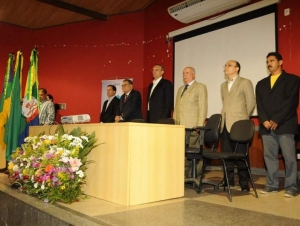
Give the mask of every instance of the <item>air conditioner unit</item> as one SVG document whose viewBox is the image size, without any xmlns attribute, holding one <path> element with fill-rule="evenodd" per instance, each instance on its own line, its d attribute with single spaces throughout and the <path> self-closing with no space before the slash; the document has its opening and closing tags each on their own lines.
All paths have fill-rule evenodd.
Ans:
<svg viewBox="0 0 300 226">
<path fill-rule="evenodd" d="M 183 23 L 188 23 L 213 15 L 238 6 L 251 2 L 251 0 L 187 0 L 182 2 L 168 8 L 168 11 L 171 16 L 175 19 Z"/>
</svg>

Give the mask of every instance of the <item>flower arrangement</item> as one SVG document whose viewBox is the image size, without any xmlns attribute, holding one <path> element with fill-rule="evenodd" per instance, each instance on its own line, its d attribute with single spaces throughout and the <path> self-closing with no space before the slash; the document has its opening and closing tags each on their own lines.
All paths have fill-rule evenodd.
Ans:
<svg viewBox="0 0 300 226">
<path fill-rule="evenodd" d="M 63 127 L 60 127 L 58 134 L 52 135 L 46 135 L 42 134 L 38 136 L 30 137 L 25 138 L 25 143 L 12 154 L 8 167 L 9 173 L 9 182 L 11 186 L 16 187 L 20 190 L 29 194 L 36 196 L 46 202 L 53 203 L 57 201 L 61 201 L 67 203 L 71 203 L 80 199 L 78 198 L 86 198 L 82 191 L 82 185 L 86 183 L 86 173 L 85 175 L 86 165 L 92 161 L 87 161 L 87 156 L 93 148 L 97 147 L 96 142 L 95 133 L 89 134 L 82 132 L 79 127 L 73 130 L 68 134 L 64 132 Z"/>
</svg>

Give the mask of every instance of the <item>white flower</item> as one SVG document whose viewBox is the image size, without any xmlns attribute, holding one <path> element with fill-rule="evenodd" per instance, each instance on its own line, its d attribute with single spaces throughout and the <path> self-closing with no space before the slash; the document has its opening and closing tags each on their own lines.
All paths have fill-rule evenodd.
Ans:
<svg viewBox="0 0 300 226">
<path fill-rule="evenodd" d="M 18 165 L 14 165 L 13 168 L 14 173 L 15 172 L 19 170 L 19 166 Z"/>
<path fill-rule="evenodd" d="M 83 139 L 87 142 L 88 142 L 88 138 L 85 136 L 81 136 L 81 139 Z"/>
<path fill-rule="evenodd" d="M 67 139 L 70 140 L 74 139 L 74 136 L 73 135 L 69 135 L 68 134 Z"/>
<path fill-rule="evenodd" d="M 81 170 L 80 170 L 76 172 L 77 176 L 78 174 L 80 178 L 84 177 L 84 172 Z"/>
<path fill-rule="evenodd" d="M 47 137 L 49 140 L 54 140 L 56 138 L 54 136 L 50 135 Z"/>
<path fill-rule="evenodd" d="M 44 190 L 45 188 L 44 184 L 42 184 L 41 189 Z"/>
<path fill-rule="evenodd" d="M 60 161 L 65 162 L 63 163 L 67 163 L 69 160 L 69 158 L 67 157 L 62 157 Z"/>
<path fill-rule="evenodd" d="M 34 185 L 34 188 L 37 188 L 38 187 L 38 183 L 37 181 Z"/>
<path fill-rule="evenodd" d="M 56 151 L 59 152 L 65 150 L 63 148 L 59 147 L 57 147 Z"/>
<path fill-rule="evenodd" d="M 70 154 L 70 150 L 65 149 L 63 154 L 61 155 L 65 156 L 69 156 Z"/>
<path fill-rule="evenodd" d="M 81 143 L 77 143 L 73 142 L 69 144 L 71 145 L 69 146 L 75 146 L 75 147 L 79 146 L 79 147 L 83 148 L 83 145 Z"/>
<path fill-rule="evenodd" d="M 34 137 L 27 137 L 23 140 L 27 143 L 30 143 L 31 141 L 35 141 L 33 140 L 37 137 L 36 136 Z"/>
</svg>

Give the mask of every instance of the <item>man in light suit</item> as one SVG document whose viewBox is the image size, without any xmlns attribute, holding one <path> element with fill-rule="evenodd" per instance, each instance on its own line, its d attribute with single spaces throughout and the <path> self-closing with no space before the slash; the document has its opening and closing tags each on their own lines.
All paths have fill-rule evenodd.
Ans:
<svg viewBox="0 0 300 226">
<path fill-rule="evenodd" d="M 142 103 L 141 96 L 140 92 L 133 89 L 133 83 L 130 79 L 125 79 L 122 84 L 122 90 L 124 93 L 121 97 L 119 107 L 117 111 L 117 115 L 115 118 L 115 122 L 129 122 L 133 120 L 134 119 L 142 119 L 142 109 L 141 111 Z"/>
<path fill-rule="evenodd" d="M 117 111 L 119 106 L 120 99 L 115 96 L 116 94 L 116 87 L 113 85 L 108 85 L 107 88 L 107 92 L 108 100 L 105 101 L 103 105 L 102 111 L 100 117 L 100 122 L 107 123 L 111 122 L 115 122 L 115 116 L 117 115 Z"/>
<path fill-rule="evenodd" d="M 183 71 L 183 79 L 184 85 L 179 88 L 177 94 L 175 103 L 175 107 L 173 115 L 176 124 L 183 125 L 187 128 L 192 128 L 196 126 L 203 126 L 207 116 L 207 105 L 208 107 L 207 98 L 207 89 L 205 85 L 196 81 L 195 80 L 195 69 L 192 67 L 186 67 Z M 190 144 L 191 147 L 198 147 L 200 146 L 198 133 L 193 133 L 191 137 Z M 191 168 L 191 162 L 186 159 L 185 162 L 185 176 L 190 178 Z M 202 164 L 197 164 L 197 174 L 199 175 L 201 168 Z"/>
<path fill-rule="evenodd" d="M 157 123 L 159 119 L 170 118 L 171 116 L 171 112 L 173 108 L 174 97 L 173 92 L 173 87 L 172 83 L 168 80 L 167 80 L 162 77 L 164 73 L 164 66 L 158 64 L 153 66 L 152 73 L 154 79 L 152 83 L 148 86 L 147 101 L 148 105 L 147 106 L 147 122 L 153 123 Z"/>
<path fill-rule="evenodd" d="M 221 137 L 221 151 L 230 152 L 228 151 L 234 152 L 234 144 L 230 139 L 230 131 L 233 123 L 240 120 L 249 119 L 255 107 L 256 102 L 254 93 L 254 89 L 251 81 L 247 79 L 240 77 L 239 75 L 241 68 L 240 63 L 234 60 L 229 60 L 224 67 L 224 73 L 226 77 L 226 81 L 221 85 L 221 94 L 223 106 L 222 109 Z M 249 191 L 248 178 L 248 174 L 247 170 L 238 170 L 239 178 L 239 182 L 242 191 L 247 192 Z M 234 186 L 234 169 L 228 171 L 228 178 L 230 186 Z M 246 145 L 239 145 L 237 152 L 244 153 L 246 152 Z M 224 179 L 220 186 L 227 186 Z M 228 162 L 228 166 L 232 166 L 236 163 L 232 162 Z M 243 164 L 242 162 L 238 162 L 235 164 Z"/>
</svg>

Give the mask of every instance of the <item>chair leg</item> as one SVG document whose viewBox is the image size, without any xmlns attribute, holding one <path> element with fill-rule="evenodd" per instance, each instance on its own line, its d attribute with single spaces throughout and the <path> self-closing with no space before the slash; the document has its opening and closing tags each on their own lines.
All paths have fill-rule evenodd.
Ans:
<svg viewBox="0 0 300 226">
<path fill-rule="evenodd" d="M 202 192 L 202 188 L 204 184 L 209 185 L 215 186 L 214 187 L 214 191 L 217 191 L 219 188 L 219 184 L 216 182 L 211 181 L 203 179 L 204 177 L 205 170 L 208 165 L 205 163 L 207 163 L 207 159 L 203 158 L 203 162 L 201 170 L 201 174 L 199 180 L 199 184 L 197 194 L 198 192 L 198 194 Z"/>
<path fill-rule="evenodd" d="M 199 181 L 197 179 L 197 174 L 196 163 L 196 159 L 192 159 L 191 162 L 192 160 L 192 177 L 190 178 L 185 179 L 185 183 L 191 183 L 193 187 L 193 188 L 198 187 L 199 187 Z"/>
<path fill-rule="evenodd" d="M 228 194 L 230 202 L 232 202 L 232 197 L 231 193 L 230 186 L 228 178 L 227 170 L 226 161 L 223 159 L 222 158 L 224 173 L 227 185 L 228 190 Z M 224 188 L 225 190 L 225 185 Z"/>
<path fill-rule="evenodd" d="M 247 160 L 244 160 L 245 164 L 247 167 L 248 172 L 251 182 L 253 189 L 255 193 L 256 198 L 258 198 L 258 196 L 255 185 L 253 179 L 251 172 L 250 167 L 247 162 Z"/>
<path fill-rule="evenodd" d="M 192 162 L 192 178 L 194 182 L 193 183 L 193 187 L 194 189 L 196 185 L 197 186 L 196 182 L 197 174 L 197 168 L 195 167 L 197 167 L 196 163 L 196 159 L 193 159 Z"/>
<path fill-rule="evenodd" d="M 202 192 L 203 181 L 203 177 L 206 167 L 206 159 L 203 159 L 202 170 L 201 168 L 201 173 L 199 181 L 198 191 L 197 192 L 198 194 Z"/>
</svg>

